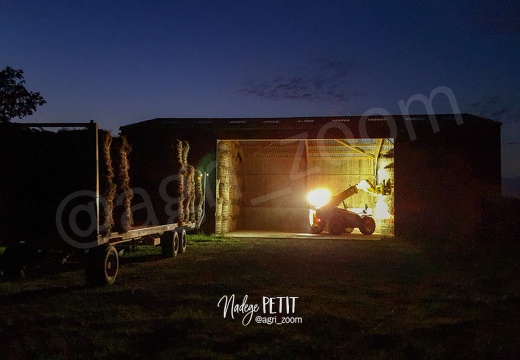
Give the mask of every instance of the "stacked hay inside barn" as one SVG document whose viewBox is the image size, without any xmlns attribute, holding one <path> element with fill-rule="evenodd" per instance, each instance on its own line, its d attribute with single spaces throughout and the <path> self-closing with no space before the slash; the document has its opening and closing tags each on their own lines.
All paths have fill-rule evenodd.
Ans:
<svg viewBox="0 0 520 360">
<path fill-rule="evenodd" d="M 217 171 L 218 175 L 216 201 L 216 233 L 226 233 L 237 229 L 241 226 L 238 222 L 241 208 L 240 203 L 241 196 L 240 189 L 241 188 L 237 169 L 239 168 L 242 158 L 240 155 L 240 144 L 236 141 L 220 141 L 218 144 L 218 156 Z"/>
<path fill-rule="evenodd" d="M 230 200 L 233 206 L 231 214 L 231 221 L 230 232 L 239 229 L 242 225 L 240 221 L 242 210 L 242 194 L 241 189 L 243 189 L 243 180 L 241 176 L 242 163 L 244 156 L 239 142 L 235 141 L 233 148 L 233 154 L 231 160 L 231 165 L 232 169 L 231 174 L 231 185 L 233 189 L 230 195 Z"/>
</svg>

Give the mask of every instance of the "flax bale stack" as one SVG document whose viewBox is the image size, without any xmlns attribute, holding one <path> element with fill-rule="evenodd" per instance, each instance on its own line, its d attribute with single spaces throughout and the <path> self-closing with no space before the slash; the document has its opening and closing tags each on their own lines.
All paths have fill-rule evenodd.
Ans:
<svg viewBox="0 0 520 360">
<path fill-rule="evenodd" d="M 187 141 L 177 140 L 174 129 L 165 130 L 151 126 L 123 127 L 121 132 L 131 146 L 132 150 L 128 155 L 130 165 L 129 174 L 133 191 L 132 206 L 132 215 L 135 226 L 145 226 L 177 223 L 181 227 L 190 221 L 190 200 L 192 203 L 196 192 L 189 189 L 195 188 L 193 178 L 195 171 L 190 171 L 188 160 L 190 152 L 190 146 Z"/>
<path fill-rule="evenodd" d="M 111 155 L 112 155 L 112 160 L 117 171 L 115 172 L 114 181 L 117 188 L 117 192 L 119 193 L 116 206 L 114 209 L 114 223 L 115 229 L 119 232 L 126 232 L 133 224 L 133 220 L 131 207 L 133 195 L 132 189 L 130 186 L 130 178 L 129 173 L 130 165 L 128 156 L 131 151 L 131 148 L 125 136 L 121 136 L 113 139 Z"/>
<path fill-rule="evenodd" d="M 188 141 L 183 141 L 182 155 L 182 159 L 181 170 L 183 173 L 183 179 L 184 183 L 183 188 L 184 188 L 183 201 L 178 203 L 180 207 L 182 203 L 183 213 L 184 215 L 182 220 L 184 224 L 185 223 L 189 222 L 190 212 L 189 208 L 190 198 L 190 177 L 188 159 L 188 155 L 190 148 Z"/>
<path fill-rule="evenodd" d="M 99 130 L 99 182 L 101 201 L 99 209 L 100 213 L 100 219 L 101 231 L 104 233 L 110 233 L 114 225 L 114 219 L 113 215 L 114 203 L 116 195 L 117 187 L 114 181 L 114 177 L 115 177 L 111 153 L 112 137 L 109 131 Z"/>
<path fill-rule="evenodd" d="M 203 185 L 202 181 L 203 179 L 202 174 L 199 170 L 195 170 L 195 177 L 194 175 L 195 186 L 194 190 L 195 194 L 195 198 L 194 202 L 196 214 L 195 212 L 195 220 L 196 224 L 200 224 L 201 220 L 202 220 L 203 210 L 203 200 L 204 202 Z"/>
<path fill-rule="evenodd" d="M 183 224 L 185 215 L 184 210 L 184 201 L 186 197 L 185 192 L 186 172 L 184 144 L 181 140 L 177 140 L 177 157 L 179 166 L 180 166 L 178 174 L 179 177 L 178 182 L 178 221 L 177 221 L 180 226 Z"/>
<path fill-rule="evenodd" d="M 195 176 L 195 168 L 188 163 L 188 156 L 190 148 L 189 143 L 186 141 L 177 140 L 177 159 L 179 167 L 178 176 L 178 224 L 181 226 L 186 224 L 186 223 L 195 221 L 196 216 L 195 213 L 196 189 Z"/>
<path fill-rule="evenodd" d="M 189 215 L 189 221 L 194 223 L 195 219 L 195 197 L 196 199 L 195 190 L 195 169 L 192 165 L 188 165 L 187 180 L 187 205 L 188 205 L 186 210 Z"/>
<path fill-rule="evenodd" d="M 129 165 L 128 155 L 131 149 L 125 137 L 112 137 L 109 131 L 99 130 L 99 184 L 101 200 L 100 207 L 100 217 L 101 231 L 106 234 L 112 231 L 125 232 L 131 227 L 133 222 L 132 218 L 131 205 L 133 192 L 130 186 Z"/>
</svg>

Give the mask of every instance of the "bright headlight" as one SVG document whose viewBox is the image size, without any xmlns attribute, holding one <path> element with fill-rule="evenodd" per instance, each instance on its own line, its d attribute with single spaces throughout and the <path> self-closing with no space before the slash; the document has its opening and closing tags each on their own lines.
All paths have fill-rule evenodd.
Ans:
<svg viewBox="0 0 520 360">
<path fill-rule="evenodd" d="M 319 208 L 323 206 L 329 202 L 331 198 L 331 192 L 327 189 L 321 188 L 323 189 L 317 189 L 312 191 L 307 194 L 308 203 L 317 208 Z"/>
</svg>

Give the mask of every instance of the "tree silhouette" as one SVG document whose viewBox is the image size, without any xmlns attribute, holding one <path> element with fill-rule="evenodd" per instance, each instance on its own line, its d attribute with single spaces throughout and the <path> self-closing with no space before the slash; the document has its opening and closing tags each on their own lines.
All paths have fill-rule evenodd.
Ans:
<svg viewBox="0 0 520 360">
<path fill-rule="evenodd" d="M 0 72 L 0 123 L 5 123 L 16 117 L 21 118 L 33 114 L 37 107 L 46 103 L 46 100 L 41 96 L 39 92 L 31 92 L 26 89 L 24 85 L 25 81 L 23 75 L 23 70 L 17 70 L 8 66 Z"/>
</svg>

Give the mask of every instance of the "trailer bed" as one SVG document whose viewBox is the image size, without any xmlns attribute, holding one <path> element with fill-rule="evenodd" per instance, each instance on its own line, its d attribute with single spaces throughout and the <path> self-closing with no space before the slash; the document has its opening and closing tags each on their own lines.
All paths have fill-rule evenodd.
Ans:
<svg viewBox="0 0 520 360">
<path fill-rule="evenodd" d="M 187 231 L 195 229 L 195 223 L 189 223 L 179 226 L 176 222 L 171 224 L 167 224 L 152 226 L 148 226 L 134 227 L 123 233 L 114 232 L 108 235 L 99 235 L 98 240 L 98 246 L 107 244 L 116 245 L 137 240 L 148 237 L 159 236 L 166 232 L 183 230 Z M 153 242 L 149 245 L 159 245 L 161 242 Z"/>
</svg>

